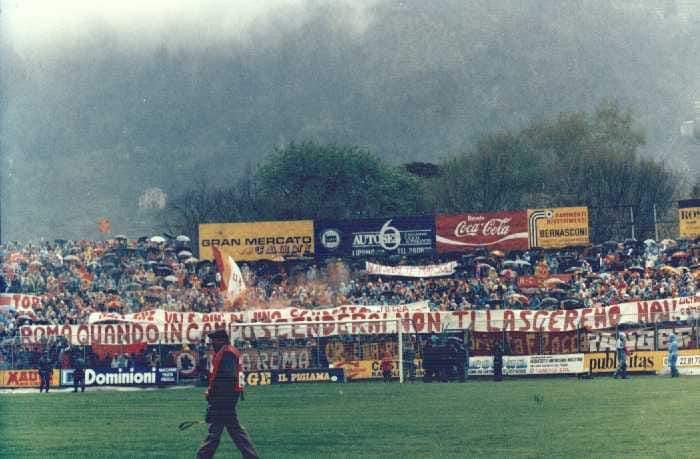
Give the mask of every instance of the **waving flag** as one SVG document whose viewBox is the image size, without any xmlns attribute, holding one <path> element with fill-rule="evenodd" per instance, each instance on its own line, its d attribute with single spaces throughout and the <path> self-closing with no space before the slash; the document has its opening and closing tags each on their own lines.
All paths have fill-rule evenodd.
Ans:
<svg viewBox="0 0 700 459">
<path fill-rule="evenodd" d="M 234 259 L 229 255 L 224 256 L 218 247 L 213 247 L 213 252 L 218 271 L 221 275 L 220 289 L 225 292 L 229 299 L 232 300 L 244 292 L 246 288 L 241 271 Z"/>
</svg>

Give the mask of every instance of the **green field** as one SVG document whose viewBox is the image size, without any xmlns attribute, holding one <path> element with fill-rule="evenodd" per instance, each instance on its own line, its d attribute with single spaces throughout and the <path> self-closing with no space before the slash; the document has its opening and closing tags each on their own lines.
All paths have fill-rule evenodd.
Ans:
<svg viewBox="0 0 700 459">
<path fill-rule="evenodd" d="M 239 404 L 239 417 L 250 433 L 262 458 L 310 457 L 699 457 L 700 378 L 637 377 L 624 381 L 603 377 L 592 380 L 562 379 L 538 379 L 437 384 L 388 385 L 376 383 L 331 384 L 249 387 L 246 400 Z M 176 427 L 181 421 L 202 419 L 205 406 L 201 388 L 131 391 L 89 391 L 84 394 L 62 393 L 0 394 L 0 457 L 193 457 L 207 427 L 201 423 L 181 433 Z M 216 457 L 240 457 L 225 433 Z"/>
</svg>

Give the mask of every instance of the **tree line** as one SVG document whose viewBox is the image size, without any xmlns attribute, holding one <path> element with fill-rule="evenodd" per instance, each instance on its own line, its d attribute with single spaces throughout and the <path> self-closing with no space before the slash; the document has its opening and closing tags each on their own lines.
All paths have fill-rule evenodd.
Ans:
<svg viewBox="0 0 700 459">
<path fill-rule="evenodd" d="M 630 111 L 613 102 L 604 102 L 592 113 L 563 113 L 555 118 L 537 121 L 522 129 L 484 135 L 472 147 L 436 162 L 417 162 L 395 165 L 382 160 L 379 155 L 359 146 L 320 143 L 313 141 L 294 142 L 276 149 L 255 166 L 248 162 L 228 186 L 212 186 L 204 179 L 171 200 L 166 213 L 169 228 L 196 236 L 198 223 L 264 220 L 354 218 L 569 206 L 588 206 L 592 242 L 631 237 L 630 228 L 634 225 L 637 239 L 654 237 L 654 207 L 660 220 L 688 185 L 666 164 L 641 156 L 639 151 L 645 142 L 644 132 L 637 127 Z"/>
</svg>

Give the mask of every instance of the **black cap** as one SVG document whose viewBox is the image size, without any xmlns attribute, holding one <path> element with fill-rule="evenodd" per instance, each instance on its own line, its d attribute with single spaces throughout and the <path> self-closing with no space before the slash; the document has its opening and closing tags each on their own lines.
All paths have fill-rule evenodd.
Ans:
<svg viewBox="0 0 700 459">
<path fill-rule="evenodd" d="M 208 333 L 209 340 L 210 339 L 222 339 L 227 340 L 230 338 L 229 337 L 225 330 L 221 329 L 219 329 Z"/>
</svg>

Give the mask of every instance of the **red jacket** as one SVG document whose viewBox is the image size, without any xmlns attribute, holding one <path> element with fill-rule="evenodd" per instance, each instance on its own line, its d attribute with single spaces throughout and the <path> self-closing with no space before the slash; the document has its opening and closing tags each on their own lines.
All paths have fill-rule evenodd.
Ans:
<svg viewBox="0 0 700 459">
<path fill-rule="evenodd" d="M 235 358 L 236 366 L 233 374 L 238 376 L 233 378 L 233 391 L 239 393 L 243 392 L 244 381 L 244 377 L 240 361 L 240 353 L 236 348 L 230 345 L 226 345 L 217 352 L 214 357 L 209 377 L 209 385 L 207 394 L 212 394 L 215 381 L 218 374 L 219 368 L 220 365 L 225 353 L 232 353 Z"/>
</svg>

